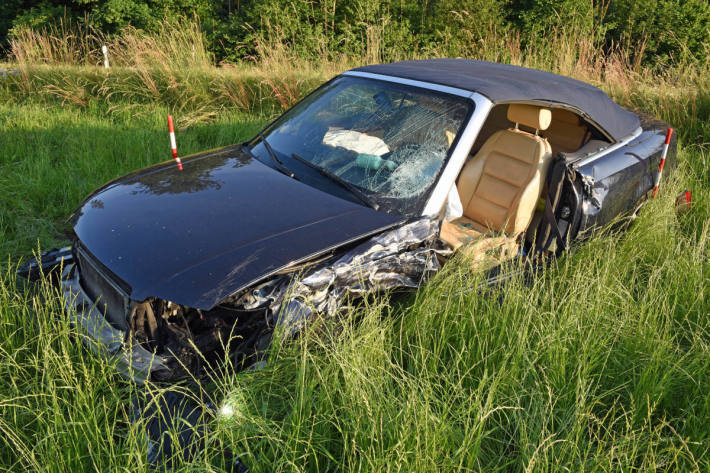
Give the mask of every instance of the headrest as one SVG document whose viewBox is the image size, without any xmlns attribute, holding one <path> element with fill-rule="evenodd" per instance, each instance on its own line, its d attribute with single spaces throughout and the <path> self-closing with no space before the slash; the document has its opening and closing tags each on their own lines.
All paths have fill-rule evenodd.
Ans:
<svg viewBox="0 0 710 473">
<path fill-rule="evenodd" d="M 512 104 L 508 106 L 507 117 L 509 121 L 539 130 L 545 130 L 549 127 L 551 120 L 551 113 L 550 109 L 530 105 Z"/>
</svg>

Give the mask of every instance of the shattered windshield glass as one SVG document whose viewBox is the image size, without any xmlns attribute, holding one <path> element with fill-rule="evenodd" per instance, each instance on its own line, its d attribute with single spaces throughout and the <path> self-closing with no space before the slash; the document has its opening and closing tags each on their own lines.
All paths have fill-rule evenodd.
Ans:
<svg viewBox="0 0 710 473">
<path fill-rule="evenodd" d="M 292 171 L 294 160 L 305 160 L 354 185 L 365 194 L 373 198 L 383 209 L 406 213 L 414 209 L 428 193 L 448 156 L 451 147 L 473 107 L 472 103 L 462 98 L 429 90 L 381 81 L 349 77 L 340 77 L 319 89 L 281 117 L 264 134 L 269 146 Z M 253 151 L 260 156 L 266 155 L 263 146 L 254 146 Z"/>
</svg>

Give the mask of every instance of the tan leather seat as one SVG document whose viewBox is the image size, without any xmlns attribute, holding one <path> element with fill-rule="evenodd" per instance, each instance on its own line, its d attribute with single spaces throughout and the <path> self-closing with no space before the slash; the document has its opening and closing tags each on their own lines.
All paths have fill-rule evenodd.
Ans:
<svg viewBox="0 0 710 473">
<path fill-rule="evenodd" d="M 503 261 L 510 259 L 518 253 L 518 244 L 516 239 L 504 234 L 491 234 L 484 230 L 479 230 L 480 226 L 475 222 L 465 217 L 462 217 L 451 222 L 443 222 L 441 232 L 441 239 L 456 249 L 461 248 L 470 259 L 471 266 L 475 269 L 487 269 Z"/>
<path fill-rule="evenodd" d="M 550 143 L 554 155 L 560 152 L 572 152 L 581 148 L 589 138 L 588 128 L 580 117 L 572 112 L 562 109 L 553 109 L 551 123 L 544 135 Z"/>
<path fill-rule="evenodd" d="M 552 155 L 549 142 L 541 136 L 517 129 L 517 123 L 537 130 L 544 130 L 550 125 L 551 113 L 549 109 L 528 105 L 513 104 L 508 107 L 508 119 L 516 124 L 516 129 L 499 130 L 487 140 L 480 150 L 464 167 L 460 174 L 457 187 L 463 208 L 463 217 L 453 221 L 442 223 L 441 239 L 456 249 L 463 245 L 475 241 L 474 248 L 483 247 L 486 252 L 491 251 L 491 245 L 481 243 L 481 238 L 496 238 L 502 253 L 509 254 L 511 242 L 515 242 L 518 235 L 526 230 L 532 218 L 543 189 L 545 179 Z M 494 237 L 489 235 L 499 233 Z"/>
</svg>

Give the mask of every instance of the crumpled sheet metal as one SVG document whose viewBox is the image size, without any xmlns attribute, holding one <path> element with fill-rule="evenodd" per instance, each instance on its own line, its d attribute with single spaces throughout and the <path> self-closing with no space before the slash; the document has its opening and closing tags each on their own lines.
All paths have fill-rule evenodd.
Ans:
<svg viewBox="0 0 710 473">
<path fill-rule="evenodd" d="M 305 275 L 285 275 L 267 282 L 244 295 L 238 302 L 246 308 L 254 308 L 266 305 L 277 326 L 283 327 L 286 334 L 292 334 L 301 329 L 306 321 L 315 313 L 330 315 L 335 314 L 348 297 L 360 297 L 376 292 L 404 288 L 416 288 L 427 278 L 441 269 L 440 259 L 450 256 L 451 250 L 437 247 L 439 223 L 436 219 L 424 218 L 380 234 L 355 247 L 333 262 L 324 263 Z"/>
<path fill-rule="evenodd" d="M 116 360 L 118 370 L 126 377 L 140 383 L 144 383 L 150 376 L 162 373 L 166 376 L 171 372 L 164 358 L 154 354 L 137 344 L 129 348 L 123 345 L 126 333 L 110 325 L 106 319 L 80 285 L 78 268 L 73 263 L 64 267 L 61 279 L 61 285 L 64 307 L 72 323 L 81 335 L 84 342 L 91 350 L 100 355 Z"/>
</svg>

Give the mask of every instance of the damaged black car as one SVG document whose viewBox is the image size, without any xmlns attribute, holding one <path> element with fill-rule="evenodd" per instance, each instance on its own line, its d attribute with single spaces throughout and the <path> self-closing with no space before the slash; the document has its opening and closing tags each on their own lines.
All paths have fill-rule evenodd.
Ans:
<svg viewBox="0 0 710 473">
<path fill-rule="evenodd" d="M 170 161 L 121 177 L 93 192 L 71 217 L 74 240 L 69 250 L 47 254 L 24 269 L 27 274 L 63 261 L 60 280 L 67 311 L 78 328 L 96 342 L 89 345 L 106 355 L 118 358 L 121 369 L 136 380 L 171 381 L 199 373 L 205 363 L 228 356 L 238 368 L 260 362 L 276 330 L 295 336 L 314 316 L 336 314 L 345 301 L 385 291 L 418 287 L 456 252 L 469 254 L 473 270 L 486 271 L 510 259 L 552 257 L 596 227 L 603 226 L 622 215 L 632 215 L 652 194 L 665 144 L 670 139 L 667 170 L 675 164 L 675 144 L 666 125 L 622 108 L 596 87 L 565 77 L 520 67 L 463 59 L 440 59 L 367 66 L 348 71 L 325 83 L 257 134 L 251 141 L 186 157 L 181 171 Z"/>
</svg>

